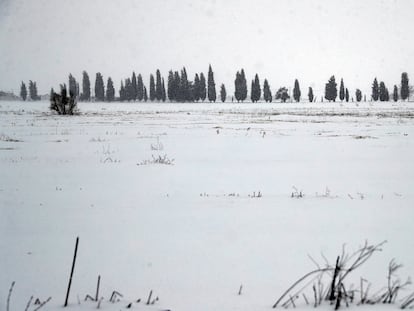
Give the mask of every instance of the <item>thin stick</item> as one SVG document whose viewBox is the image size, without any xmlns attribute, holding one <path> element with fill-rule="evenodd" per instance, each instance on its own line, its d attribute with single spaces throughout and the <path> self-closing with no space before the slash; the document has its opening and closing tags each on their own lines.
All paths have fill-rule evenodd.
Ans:
<svg viewBox="0 0 414 311">
<path fill-rule="evenodd" d="M 309 305 L 308 299 L 307 298 L 305 294 L 303 292 L 302 295 L 307 305 Z"/>
<path fill-rule="evenodd" d="M 95 298 L 95 301 L 98 301 L 99 293 L 100 281 L 100 277 L 101 279 L 100 274 L 98 277 L 97 286 Z"/>
<path fill-rule="evenodd" d="M 6 310 L 9 311 L 10 301 L 11 296 L 12 294 L 13 288 L 15 284 L 15 281 L 13 281 L 9 290 L 8 297 L 7 296 L 7 301 Z"/>
<path fill-rule="evenodd" d="M 242 286 L 241 284 L 239 290 L 238 295 L 241 295 L 242 293 L 243 284 Z"/>
<path fill-rule="evenodd" d="M 74 255 L 73 260 L 70 276 L 68 285 L 66 297 L 64 307 L 66 307 L 68 303 L 68 300 L 73 276 L 76 259 L 78 246 L 79 241 L 79 237 L 77 237 L 76 240 Z"/>
<path fill-rule="evenodd" d="M 149 305 L 151 301 L 152 291 L 153 293 L 152 289 L 149 294 L 149 296 L 146 304 Z"/>
<path fill-rule="evenodd" d="M 33 299 L 33 296 L 31 296 L 26 306 L 25 311 L 27 311 L 28 310 Z"/>
</svg>

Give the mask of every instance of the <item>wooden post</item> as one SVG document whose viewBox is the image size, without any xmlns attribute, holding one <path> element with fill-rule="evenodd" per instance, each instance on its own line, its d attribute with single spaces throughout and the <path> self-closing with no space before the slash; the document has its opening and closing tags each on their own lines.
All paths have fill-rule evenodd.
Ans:
<svg viewBox="0 0 414 311">
<path fill-rule="evenodd" d="M 78 238 L 77 236 L 76 241 L 74 254 L 73 261 L 70 276 L 68 285 L 66 297 L 64 307 L 66 307 L 68 303 L 68 300 L 71 286 L 73 274 L 74 273 L 74 269 L 76 261 L 77 252 L 79 240 L 79 236 Z"/>
</svg>

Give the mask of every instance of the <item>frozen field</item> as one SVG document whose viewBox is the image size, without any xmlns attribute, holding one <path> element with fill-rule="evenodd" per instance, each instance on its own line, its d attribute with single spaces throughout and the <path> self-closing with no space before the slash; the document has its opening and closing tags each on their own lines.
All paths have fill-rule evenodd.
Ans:
<svg viewBox="0 0 414 311">
<path fill-rule="evenodd" d="M 387 239 L 383 252 L 377 254 L 354 276 L 358 283 L 360 275 L 372 281 L 374 290 L 386 285 L 387 264 L 393 258 L 404 264 L 400 277 L 414 276 L 414 103 L 382 104 L 296 104 L 80 104 L 81 115 L 70 117 L 50 115 L 47 102 L 35 103 L 0 102 L 0 310 L 4 310 L 11 281 L 16 281 L 10 303 L 11 311 L 24 309 L 30 295 L 42 300 L 53 297 L 43 310 L 61 310 L 64 301 L 76 236 L 81 237 L 70 299 L 71 309 L 77 309 L 79 295 L 82 309 L 96 309 L 96 302 L 82 302 L 87 293 L 94 296 L 97 276 L 101 275 L 102 310 L 119 310 L 138 298 L 145 301 L 151 289 L 160 300 L 147 308 L 142 303 L 133 305 L 133 309 L 188 311 L 267 310 L 291 283 L 315 267 L 307 254 L 322 262 L 321 253 L 334 262 L 345 242 L 350 251 L 357 249 L 366 240 L 375 244 Z M 113 289 L 123 293 L 122 301 L 113 305 L 107 301 Z M 159 156 L 167 158 L 173 165 L 148 163 Z M 305 194 L 303 198 L 291 198 L 294 187 Z M 237 295 L 241 283 L 244 289 L 241 296 Z"/>
</svg>

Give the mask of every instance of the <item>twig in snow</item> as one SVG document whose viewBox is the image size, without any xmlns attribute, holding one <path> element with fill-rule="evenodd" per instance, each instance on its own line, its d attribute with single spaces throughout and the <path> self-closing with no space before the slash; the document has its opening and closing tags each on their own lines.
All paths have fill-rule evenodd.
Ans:
<svg viewBox="0 0 414 311">
<path fill-rule="evenodd" d="M 101 297 L 98 302 L 97 307 L 97 309 L 100 309 L 101 303 L 103 301 L 104 297 Z"/>
<path fill-rule="evenodd" d="M 112 293 L 111 297 L 109 301 L 113 303 L 117 301 L 116 300 L 118 296 L 122 298 L 124 296 L 119 292 L 114 290 Z"/>
<path fill-rule="evenodd" d="M 33 296 L 31 296 L 26 306 L 25 311 L 29 311 L 28 310 L 33 299 Z"/>
<path fill-rule="evenodd" d="M 12 293 L 15 283 L 15 281 L 14 281 L 11 283 L 11 287 L 10 287 L 7 299 L 6 311 L 9 311 L 10 304 L 10 300 Z"/>
<path fill-rule="evenodd" d="M 242 286 L 241 284 L 239 290 L 238 295 L 241 295 L 242 293 L 243 284 Z"/>
<path fill-rule="evenodd" d="M 69 297 L 71 284 L 74 271 L 76 260 L 78 245 L 79 241 L 79 237 L 77 237 L 76 241 L 74 254 L 71 271 L 68 285 L 66 297 L 64 305 L 64 307 L 66 307 L 68 303 L 68 299 Z"/>
<path fill-rule="evenodd" d="M 100 280 L 101 276 L 99 275 L 98 274 L 97 288 L 96 290 L 95 301 L 98 301 L 99 294 Z"/>
<path fill-rule="evenodd" d="M 53 297 L 49 297 L 48 299 L 43 302 L 35 309 L 32 311 L 37 311 L 50 301 L 52 298 Z"/>
<path fill-rule="evenodd" d="M 149 305 L 151 301 L 151 297 L 153 292 L 154 291 L 150 290 L 149 296 L 147 300 L 147 303 L 145 304 Z"/>
</svg>

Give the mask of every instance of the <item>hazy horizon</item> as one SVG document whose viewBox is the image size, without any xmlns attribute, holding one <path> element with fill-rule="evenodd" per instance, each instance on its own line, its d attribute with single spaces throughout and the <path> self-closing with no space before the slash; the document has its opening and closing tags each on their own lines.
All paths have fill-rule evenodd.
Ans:
<svg viewBox="0 0 414 311">
<path fill-rule="evenodd" d="M 314 87 L 315 95 L 319 98 L 329 77 L 335 75 L 338 85 L 342 76 L 353 97 L 355 88 L 359 88 L 368 95 L 373 78 L 385 82 L 391 92 L 394 84 L 399 85 L 402 71 L 407 71 L 410 78 L 414 72 L 412 35 L 409 29 L 414 29 L 414 1 L 405 0 L 367 1 L 314 0 L 310 1 L 287 0 L 279 1 L 266 0 L 252 1 L 220 0 L 200 1 L 172 1 L 162 0 L 140 1 L 84 1 L 42 0 L 38 1 L 20 0 L 0 0 L 0 67 L 3 73 L 0 79 L 0 90 L 13 91 L 18 95 L 21 81 L 36 80 L 40 94 L 48 93 L 51 88 L 67 81 L 70 72 L 81 82 L 83 69 L 88 72 L 93 86 L 96 72 L 101 72 L 105 82 L 110 75 L 114 81 L 117 96 L 121 79 L 131 76 L 132 71 L 142 74 L 146 85 L 149 81 L 149 75 L 159 69 L 166 79 L 169 69 L 178 70 L 185 66 L 191 81 L 197 71 L 207 73 L 208 65 L 212 65 L 215 75 L 216 89 L 223 82 L 229 95 L 233 94 L 235 73 L 241 68 L 245 68 L 249 89 L 251 80 L 257 72 L 262 85 L 265 78 L 269 80 L 272 91 L 281 86 L 292 87 L 295 77 L 299 80 L 302 92 L 302 97 L 306 97 L 308 86 Z"/>
</svg>

